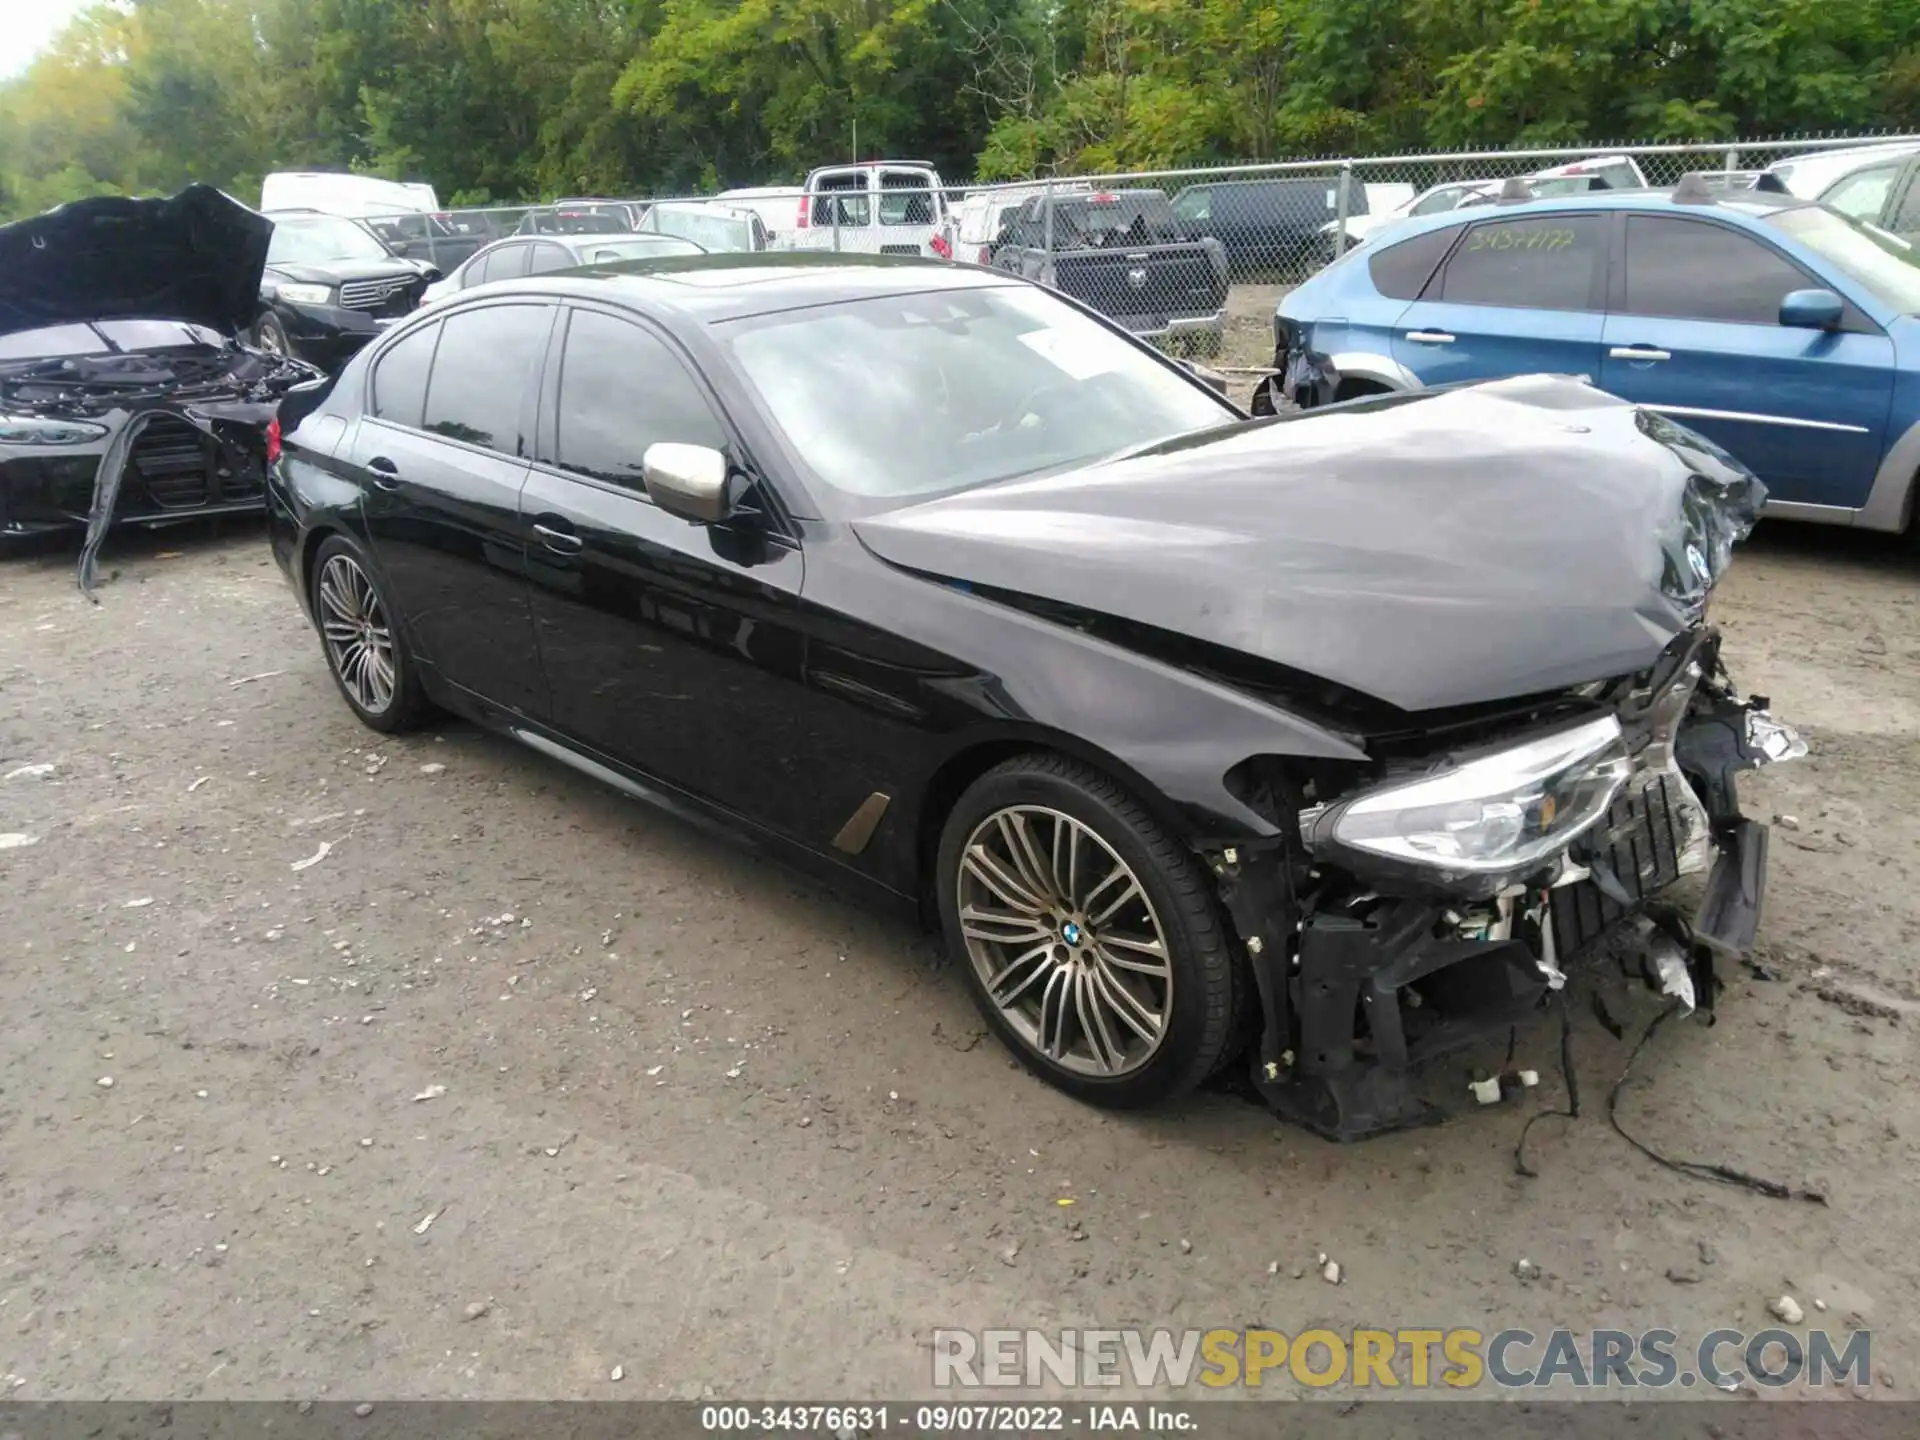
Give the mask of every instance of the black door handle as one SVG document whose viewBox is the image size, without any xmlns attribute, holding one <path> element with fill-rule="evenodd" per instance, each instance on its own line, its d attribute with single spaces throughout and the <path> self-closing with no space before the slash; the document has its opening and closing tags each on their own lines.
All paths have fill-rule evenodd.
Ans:
<svg viewBox="0 0 1920 1440">
<path fill-rule="evenodd" d="M 564 554 L 577 554 L 584 548 L 584 540 L 570 529 L 562 529 L 537 521 L 532 527 L 532 531 L 547 549 Z"/>
<path fill-rule="evenodd" d="M 377 455 L 367 461 L 366 468 L 373 474 L 375 487 L 385 490 L 393 490 L 398 488 L 400 482 L 398 468 L 394 461 L 384 456 Z"/>
</svg>

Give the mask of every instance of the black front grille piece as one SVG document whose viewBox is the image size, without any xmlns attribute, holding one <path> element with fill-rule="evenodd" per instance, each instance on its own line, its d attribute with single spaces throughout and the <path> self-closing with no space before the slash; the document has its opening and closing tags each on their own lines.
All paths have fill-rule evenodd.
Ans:
<svg viewBox="0 0 1920 1440">
<path fill-rule="evenodd" d="M 151 418 L 131 449 L 130 465 L 155 509 L 182 510 L 206 506 L 214 483 L 215 449 L 210 439 L 186 421 L 170 414 Z"/>
<path fill-rule="evenodd" d="M 1699 813 L 1688 806 L 1682 777 L 1666 772 L 1649 781 L 1632 783 L 1616 800 L 1605 819 L 1576 845 L 1573 857 L 1596 871 L 1608 871 L 1633 904 L 1623 905 L 1592 878 L 1551 891 L 1551 911 L 1556 953 L 1563 961 L 1602 936 L 1615 922 L 1673 883 L 1679 877 L 1679 862 L 1688 840 L 1690 817 Z"/>
</svg>

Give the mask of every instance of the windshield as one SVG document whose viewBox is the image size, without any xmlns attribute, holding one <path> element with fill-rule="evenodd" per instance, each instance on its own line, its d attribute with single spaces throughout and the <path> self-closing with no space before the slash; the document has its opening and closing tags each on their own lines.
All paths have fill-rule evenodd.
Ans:
<svg viewBox="0 0 1920 1440">
<path fill-rule="evenodd" d="M 1094 248 L 1177 242 L 1185 237 L 1164 193 L 1153 191 L 1055 201 L 1056 248 Z"/>
<path fill-rule="evenodd" d="M 1895 235 L 1848 218 L 1823 206 L 1808 206 L 1779 211 L 1768 217 L 1768 223 L 1812 250 L 1886 304 L 1903 314 L 1920 314 L 1920 256 L 1913 245 Z"/>
<path fill-rule="evenodd" d="M 699 244 L 670 235 L 615 237 L 580 244 L 574 247 L 581 264 L 589 265 L 633 259 L 700 254 L 705 252 Z"/>
<path fill-rule="evenodd" d="M 862 299 L 719 324 L 716 332 L 778 426 L 815 473 L 866 511 L 891 508 L 891 503 L 1091 461 L 1237 420 L 1237 412 L 1162 362 L 1043 291 L 1020 285 Z"/>
<path fill-rule="evenodd" d="M 641 222 L 641 229 L 694 241 L 708 251 L 730 253 L 750 252 L 754 250 L 754 218 L 749 214 L 737 214 L 703 208 L 660 204 L 652 207 Z"/>
<path fill-rule="evenodd" d="M 268 264 L 294 263 L 319 264 L 350 260 L 377 260 L 391 258 L 391 253 L 372 233 L 356 222 L 340 217 L 320 217 L 311 219 L 276 219 L 267 257 Z"/>
</svg>

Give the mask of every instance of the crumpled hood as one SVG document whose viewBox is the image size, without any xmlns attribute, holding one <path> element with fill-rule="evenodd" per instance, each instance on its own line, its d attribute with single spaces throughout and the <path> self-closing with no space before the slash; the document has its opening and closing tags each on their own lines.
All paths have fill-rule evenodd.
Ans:
<svg viewBox="0 0 1920 1440">
<path fill-rule="evenodd" d="M 1244 426 L 1068 473 L 984 487 L 855 521 L 857 535 L 880 558 L 916 572 L 1104 613 L 1259 657 L 1415 712 L 1532 694 L 1647 669 L 1674 635 L 1700 619 L 1708 590 L 1760 513 L 1765 487 L 1726 452 L 1678 425 L 1569 378 L 1531 376 L 1377 400 Z"/>
<path fill-rule="evenodd" d="M 251 325 L 273 222 L 208 185 L 193 185 L 168 199 L 93 198 L 74 202 L 32 218 L 0 227 L 0 334 L 63 323 L 130 318 L 179 319 L 235 336 Z"/>
</svg>

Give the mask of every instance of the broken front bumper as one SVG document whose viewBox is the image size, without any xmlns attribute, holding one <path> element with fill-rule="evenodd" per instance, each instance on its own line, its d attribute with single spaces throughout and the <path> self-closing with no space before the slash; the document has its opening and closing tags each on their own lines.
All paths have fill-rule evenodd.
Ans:
<svg viewBox="0 0 1920 1440">
<path fill-rule="evenodd" d="M 1251 413 L 1257 416 L 1276 414 L 1288 409 L 1312 409 L 1334 403 L 1339 384 L 1339 376 L 1329 357 L 1309 348 L 1299 327 L 1283 317 L 1275 316 L 1276 342 L 1273 373 L 1258 381 L 1251 402 Z"/>
<path fill-rule="evenodd" d="M 1281 852 L 1236 847 L 1211 857 L 1219 892 L 1246 945 L 1262 1008 L 1262 1039 L 1253 1069 L 1254 1085 L 1274 1111 L 1331 1139 L 1346 1141 L 1441 1118 L 1415 1091 L 1414 1076 L 1423 1063 L 1502 1031 L 1544 1008 L 1566 984 L 1568 970 L 1627 937 L 1635 940 L 1646 981 L 1690 1006 L 1712 1004 L 1714 955 L 1743 955 L 1754 943 L 1764 899 L 1768 830 L 1739 811 L 1734 779 L 1740 771 L 1804 754 L 1804 743 L 1768 713 L 1765 700 L 1698 702 L 1670 739 L 1651 744 L 1605 813 L 1544 871 L 1487 899 L 1431 893 L 1375 894 L 1361 883 L 1335 906 L 1300 902 L 1302 880 L 1325 879 L 1325 866 L 1301 876 Z M 1667 911 L 1675 882 L 1705 870 L 1707 880 L 1690 924 Z"/>
</svg>

